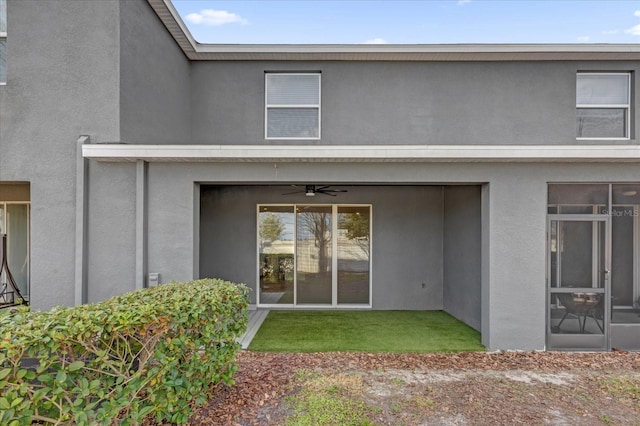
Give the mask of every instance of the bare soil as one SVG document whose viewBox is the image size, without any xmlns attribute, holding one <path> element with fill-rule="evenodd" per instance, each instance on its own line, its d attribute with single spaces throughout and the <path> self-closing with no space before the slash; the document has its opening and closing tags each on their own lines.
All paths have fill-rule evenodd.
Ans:
<svg viewBox="0 0 640 426">
<path fill-rule="evenodd" d="M 292 397 L 327 382 L 343 398 L 366 407 L 368 420 L 375 425 L 494 425 L 498 424 L 571 425 L 640 425 L 640 354 L 619 351 L 606 353 L 519 352 L 439 354 L 296 353 L 260 353 L 245 351 L 238 355 L 239 369 L 235 376 L 236 385 L 230 387 L 221 385 L 213 389 L 209 402 L 198 410 L 189 423 L 193 425 L 275 425 L 292 424 Z"/>
</svg>

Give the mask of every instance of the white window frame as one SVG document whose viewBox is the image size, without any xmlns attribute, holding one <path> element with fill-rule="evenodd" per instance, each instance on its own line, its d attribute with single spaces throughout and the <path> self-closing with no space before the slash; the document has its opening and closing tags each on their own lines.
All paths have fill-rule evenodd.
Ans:
<svg viewBox="0 0 640 426">
<path fill-rule="evenodd" d="M 266 140 L 321 140 L 321 100 L 322 96 L 321 89 L 321 73 L 317 72 L 265 72 L 265 98 L 264 102 L 265 106 L 264 117 L 264 136 Z M 268 102 L 268 92 L 269 76 L 274 75 L 283 76 L 292 75 L 318 75 L 318 104 L 298 104 L 276 105 L 270 105 Z M 268 137 L 268 110 L 277 108 L 303 108 L 307 109 L 314 108 L 318 109 L 318 137 Z"/>
<path fill-rule="evenodd" d="M 625 137 L 578 137 L 576 134 L 576 140 L 631 140 L 631 134 L 631 72 L 578 72 L 576 75 L 576 82 L 578 76 L 584 75 L 593 76 L 597 76 L 616 75 L 614 76 L 626 75 L 627 79 L 627 94 L 628 104 L 577 104 L 577 93 L 576 96 L 576 114 L 579 109 L 625 109 L 625 121 L 626 125 L 625 132 Z"/>
</svg>

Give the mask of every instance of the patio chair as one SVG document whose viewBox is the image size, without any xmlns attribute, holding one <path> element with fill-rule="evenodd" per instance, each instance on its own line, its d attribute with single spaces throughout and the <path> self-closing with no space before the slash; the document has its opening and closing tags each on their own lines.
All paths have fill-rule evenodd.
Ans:
<svg viewBox="0 0 640 426">
<path fill-rule="evenodd" d="M 555 295 L 565 308 L 565 313 L 561 320 L 557 326 L 559 329 L 565 319 L 570 315 L 578 320 L 580 333 L 585 333 L 586 320 L 589 317 L 594 320 L 601 332 L 604 332 L 604 296 L 593 293 L 560 293 Z"/>
</svg>

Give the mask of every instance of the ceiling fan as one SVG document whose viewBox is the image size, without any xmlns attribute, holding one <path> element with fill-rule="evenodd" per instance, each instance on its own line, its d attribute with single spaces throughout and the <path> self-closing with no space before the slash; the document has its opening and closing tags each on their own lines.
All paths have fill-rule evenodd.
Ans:
<svg viewBox="0 0 640 426">
<path fill-rule="evenodd" d="M 317 194 L 322 194 L 332 196 L 336 196 L 336 193 L 343 193 L 348 191 L 344 189 L 329 189 L 331 185 L 318 186 L 314 185 L 305 185 L 304 190 L 301 190 L 285 193 L 281 195 L 287 195 L 299 193 L 304 193 L 306 196 L 311 197 L 315 196 Z M 296 186 L 295 184 L 291 186 Z"/>
</svg>

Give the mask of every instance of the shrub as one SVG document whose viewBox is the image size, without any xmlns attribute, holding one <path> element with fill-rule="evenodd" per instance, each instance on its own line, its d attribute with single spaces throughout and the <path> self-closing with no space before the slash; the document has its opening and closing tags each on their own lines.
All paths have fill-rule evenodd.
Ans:
<svg viewBox="0 0 640 426">
<path fill-rule="evenodd" d="M 120 418 L 120 424 L 138 424 L 148 415 L 154 415 L 157 422 L 185 423 L 192 412 L 192 407 L 204 404 L 211 386 L 220 382 L 231 384 L 233 374 L 236 370 L 235 355 L 239 347 L 235 339 L 246 330 L 248 299 L 246 286 L 218 280 L 207 279 L 184 283 L 174 283 L 128 293 L 100 303 L 33 313 L 21 308 L 14 314 L 0 317 L 0 424 L 27 425 L 32 422 L 86 424 L 109 424 Z"/>
</svg>

